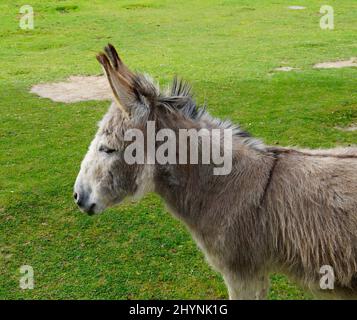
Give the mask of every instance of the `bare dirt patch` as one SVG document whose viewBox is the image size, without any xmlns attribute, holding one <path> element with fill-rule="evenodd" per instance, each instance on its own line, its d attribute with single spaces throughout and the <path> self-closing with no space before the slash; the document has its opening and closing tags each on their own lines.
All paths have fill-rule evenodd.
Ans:
<svg viewBox="0 0 357 320">
<path fill-rule="evenodd" d="M 324 62 L 315 64 L 313 67 L 314 68 L 324 69 L 337 68 L 353 67 L 357 67 L 357 59 L 356 57 L 352 57 L 352 58 L 348 60 L 334 61 Z"/>
<path fill-rule="evenodd" d="M 37 84 L 32 87 L 30 92 L 38 95 L 44 98 L 48 98 L 56 102 L 73 103 L 82 101 L 97 100 L 111 100 L 111 91 L 107 79 L 103 76 L 71 76 L 65 82 Z"/>
<path fill-rule="evenodd" d="M 292 10 L 302 10 L 306 9 L 306 7 L 300 6 L 289 6 L 288 8 Z"/>
<path fill-rule="evenodd" d="M 341 126 L 334 127 L 339 130 L 348 132 L 357 131 L 357 124 L 353 124 L 347 127 L 339 127 Z"/>
<path fill-rule="evenodd" d="M 284 67 L 280 67 L 273 69 L 276 71 L 289 72 L 295 70 L 297 70 L 297 68 L 286 66 L 282 66 Z"/>
</svg>

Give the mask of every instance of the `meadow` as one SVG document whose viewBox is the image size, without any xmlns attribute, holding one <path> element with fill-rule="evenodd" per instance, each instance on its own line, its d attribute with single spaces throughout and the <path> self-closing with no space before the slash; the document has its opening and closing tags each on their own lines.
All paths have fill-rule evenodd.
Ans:
<svg viewBox="0 0 357 320">
<path fill-rule="evenodd" d="M 184 226 L 170 215 L 157 195 L 150 194 L 138 203 L 127 202 L 100 215 L 91 217 L 79 212 L 72 199 L 73 185 L 81 161 L 96 130 L 96 125 L 108 108 L 108 101 L 89 101 L 70 104 L 53 102 L 30 93 L 30 88 L 36 83 L 60 81 L 72 75 L 94 75 L 103 73 L 94 56 L 109 42 L 113 42 L 130 68 L 149 73 L 164 86 L 177 74 L 191 83 L 198 103 L 206 102 L 211 113 L 222 118 L 229 118 L 268 144 L 317 148 L 357 144 L 357 131 L 345 131 L 337 129 L 357 123 L 357 68 L 327 69 L 313 69 L 315 63 L 357 57 L 357 3 L 353 0 L 324 1 L 242 0 L 201 0 L 193 1 L 135 0 L 131 1 L 77 0 L 50 1 L 30 0 L 28 4 L 34 8 L 34 30 L 22 30 L 19 26 L 21 1 L 2 0 L 0 6 L 0 299 L 224 299 L 228 297 L 222 278 L 208 266 Z M 269 299 L 311 299 L 310 295 L 281 275 L 274 274 Z M 319 27 L 321 4 L 331 5 L 335 12 L 335 29 L 326 31 Z M 21 265 L 31 265 L 35 273 L 35 289 L 22 291 L 19 286 Z M 283 66 L 297 68 L 289 72 L 279 72 L 274 69 Z M 305 10 L 289 10 L 288 5 L 306 6 Z"/>
</svg>

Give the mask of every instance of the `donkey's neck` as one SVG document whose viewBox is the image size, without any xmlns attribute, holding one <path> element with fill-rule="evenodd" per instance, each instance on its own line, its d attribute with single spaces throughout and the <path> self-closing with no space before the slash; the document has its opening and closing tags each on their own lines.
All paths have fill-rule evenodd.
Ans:
<svg viewBox="0 0 357 320">
<path fill-rule="evenodd" d="M 231 130 L 232 135 L 232 171 L 226 175 L 213 175 L 214 165 L 194 164 L 156 165 L 153 176 L 155 192 L 161 195 L 172 212 L 187 224 L 193 228 L 204 230 L 203 225 L 216 220 L 218 214 L 224 215 L 226 211 L 236 208 L 242 211 L 258 207 L 264 191 L 264 186 L 269 176 L 269 171 L 272 166 L 273 160 L 266 151 L 263 144 L 229 121 L 223 121 L 213 117 L 203 109 L 196 110 L 196 114 L 189 119 L 181 115 L 190 113 L 184 112 L 162 113 L 161 109 L 157 114 L 153 114 L 153 119 L 157 124 L 157 130 L 169 128 L 177 133 L 182 128 L 199 130 L 204 129 L 213 130 L 211 129 Z M 211 226 L 204 228 L 209 231 Z M 190 112 L 194 110 L 187 107 Z"/>
<path fill-rule="evenodd" d="M 227 175 L 213 175 L 213 165 L 192 164 L 182 165 L 167 165 L 155 166 L 154 175 L 154 180 L 155 192 L 159 194 L 165 201 L 172 213 L 177 216 L 193 229 L 210 230 L 212 226 L 208 226 L 205 224 L 214 223 L 221 220 L 220 215 L 224 216 L 226 212 L 236 210 L 238 214 L 242 212 L 256 210 L 260 205 L 264 192 L 265 183 L 269 178 L 269 173 L 274 161 L 275 160 L 266 153 L 255 149 L 246 145 L 245 143 L 235 139 L 233 143 L 234 150 L 232 162 L 232 171 Z"/>
</svg>

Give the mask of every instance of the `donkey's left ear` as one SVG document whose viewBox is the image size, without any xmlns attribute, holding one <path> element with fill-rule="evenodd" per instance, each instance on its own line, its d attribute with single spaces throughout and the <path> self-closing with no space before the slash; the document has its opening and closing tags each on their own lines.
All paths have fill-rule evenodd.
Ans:
<svg viewBox="0 0 357 320">
<path fill-rule="evenodd" d="M 106 53 L 101 53 L 97 55 L 97 59 L 103 67 L 112 90 L 117 105 L 128 119 L 134 112 L 134 109 L 142 106 L 147 108 L 147 105 L 142 105 L 148 101 L 148 97 L 151 93 L 146 90 L 141 76 L 133 73 L 123 63 L 114 47 L 110 44 L 104 49 Z"/>
</svg>

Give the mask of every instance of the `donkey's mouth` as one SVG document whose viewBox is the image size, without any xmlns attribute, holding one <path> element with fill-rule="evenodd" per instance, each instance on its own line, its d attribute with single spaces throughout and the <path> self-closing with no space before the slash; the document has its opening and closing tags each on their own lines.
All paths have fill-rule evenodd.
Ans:
<svg viewBox="0 0 357 320">
<path fill-rule="evenodd" d="M 93 215 L 101 213 L 103 210 L 98 204 L 94 203 L 87 207 L 79 206 L 79 208 L 83 213 L 87 213 L 89 216 L 93 216 Z"/>
<path fill-rule="evenodd" d="M 121 203 L 125 197 L 123 196 L 119 196 L 114 199 L 115 200 L 109 201 L 104 201 L 108 199 L 101 199 L 97 197 L 92 197 L 83 193 L 82 196 L 75 192 L 74 195 L 74 200 L 81 212 L 88 214 L 90 216 L 92 216 L 96 214 L 99 214 L 106 210 L 107 208 L 112 207 Z"/>
<path fill-rule="evenodd" d="M 95 214 L 96 212 L 97 214 L 96 209 L 96 205 L 97 207 L 96 203 L 94 203 L 87 209 L 89 210 L 85 210 L 86 213 L 91 216 Z"/>
</svg>

